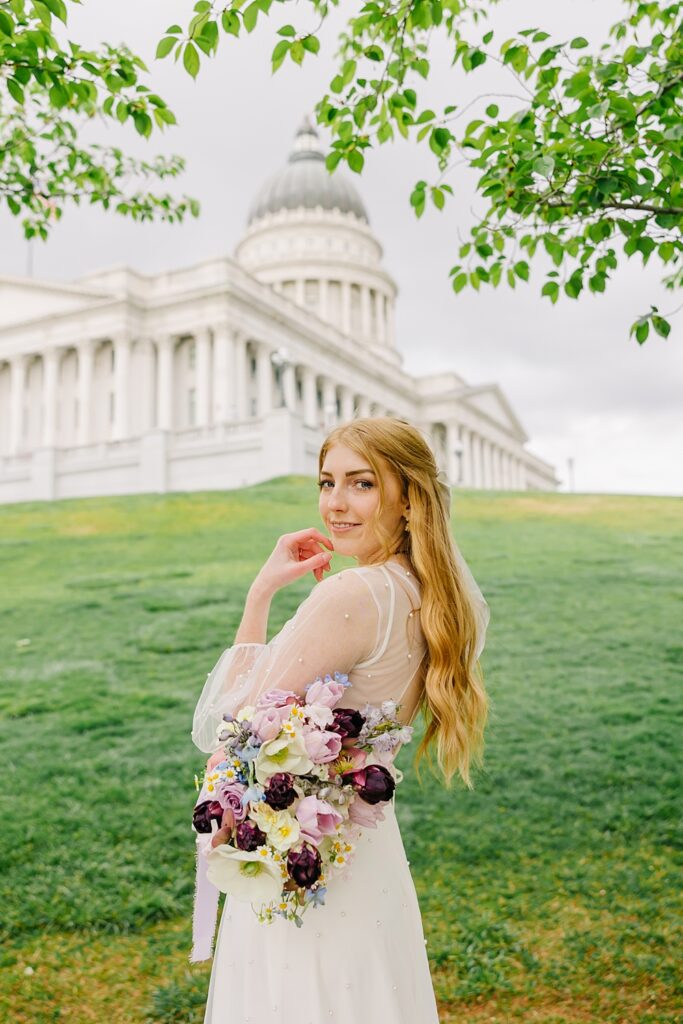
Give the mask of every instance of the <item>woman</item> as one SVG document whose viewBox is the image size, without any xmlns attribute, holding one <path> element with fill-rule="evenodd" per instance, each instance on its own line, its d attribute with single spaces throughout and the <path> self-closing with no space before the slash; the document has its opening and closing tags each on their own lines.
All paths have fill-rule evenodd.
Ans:
<svg viewBox="0 0 683 1024">
<path fill-rule="evenodd" d="M 195 712 L 192 738 L 207 754 L 217 747 L 216 731 L 226 710 L 233 714 L 268 690 L 285 689 L 299 693 L 319 675 L 347 672 L 351 685 L 344 697 L 344 706 L 357 708 L 391 699 L 399 704 L 398 721 L 409 725 L 421 709 L 427 723 L 418 758 L 433 746 L 447 786 L 456 772 L 471 789 L 470 764 L 480 761 L 488 703 L 477 664 L 488 621 L 488 607 L 450 536 L 448 488 L 440 479 L 432 452 L 418 430 L 396 417 L 353 420 L 331 431 L 319 455 L 320 515 L 333 541 L 313 527 L 282 536 L 250 588 L 235 644 L 225 652 L 209 676 Z M 438 1024 L 418 903 L 391 800 L 376 828 L 364 830 L 347 873 L 331 880 L 324 905 L 309 909 L 301 929 L 282 919 L 261 925 L 249 904 L 226 896 L 210 981 L 205 1023 L 310 1024 L 383 1020 L 387 1024 Z M 210 957 L 218 894 L 207 881 L 201 861 L 208 837 L 200 834 L 192 962 Z M 318 583 L 276 637 L 265 643 L 269 606 L 276 590 L 311 571 Z M 327 578 L 332 550 L 359 563 Z M 210 768 L 224 757 L 221 749 L 207 762 Z"/>
</svg>

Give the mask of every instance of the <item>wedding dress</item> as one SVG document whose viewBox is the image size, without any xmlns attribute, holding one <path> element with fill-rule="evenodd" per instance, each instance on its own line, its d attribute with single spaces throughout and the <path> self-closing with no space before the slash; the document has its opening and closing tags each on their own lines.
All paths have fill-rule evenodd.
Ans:
<svg viewBox="0 0 683 1024">
<path fill-rule="evenodd" d="M 225 897 L 213 960 L 204 1024 L 366 1024 L 438 1024 L 438 1014 L 430 973 L 419 907 L 392 800 L 382 805 L 385 819 L 374 829 L 365 829 L 348 868 L 330 879 L 324 905 L 307 908 L 301 929 L 279 917 L 270 924 L 260 924 L 250 904 Z M 299 693 L 318 676 L 346 672 L 352 685 L 344 693 L 343 706 L 357 708 L 391 699 L 400 704 L 399 720 L 407 725 L 415 718 L 422 689 L 426 644 L 419 624 L 420 588 L 416 577 L 396 559 L 378 565 L 347 568 L 320 581 L 281 631 L 267 644 L 237 644 L 225 651 L 208 677 L 194 715 L 192 739 L 205 754 L 217 750 L 216 731 L 226 710 L 233 714 L 269 689 L 288 689 Z M 205 878 L 202 859 L 211 836 L 197 834 L 197 884 L 192 962 L 210 958 L 219 893 Z M 208 798 L 203 789 L 196 803 Z"/>
</svg>

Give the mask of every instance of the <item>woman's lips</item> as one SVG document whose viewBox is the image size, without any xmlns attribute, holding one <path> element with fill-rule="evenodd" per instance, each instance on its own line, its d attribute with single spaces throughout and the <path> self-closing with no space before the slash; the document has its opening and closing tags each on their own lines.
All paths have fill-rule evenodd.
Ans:
<svg viewBox="0 0 683 1024">
<path fill-rule="evenodd" d="M 356 527 L 361 524 L 339 524 L 332 522 L 330 524 L 330 528 L 338 532 L 345 532 Z"/>
</svg>

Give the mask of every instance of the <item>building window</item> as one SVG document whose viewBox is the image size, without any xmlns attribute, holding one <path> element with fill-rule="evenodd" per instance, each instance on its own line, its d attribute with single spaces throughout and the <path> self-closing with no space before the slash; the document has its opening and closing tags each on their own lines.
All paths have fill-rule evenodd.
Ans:
<svg viewBox="0 0 683 1024">
<path fill-rule="evenodd" d="M 291 301 L 295 301 L 295 297 L 296 287 L 295 281 L 291 280 L 282 282 L 282 289 L 281 294 L 287 299 Z"/>
<path fill-rule="evenodd" d="M 328 281 L 328 319 L 337 326 L 341 326 L 342 319 L 341 314 L 341 283 L 338 281 Z"/>
<path fill-rule="evenodd" d="M 195 368 L 196 362 L 196 341 L 191 341 L 189 345 L 188 352 L 188 358 L 189 368 L 191 369 Z"/>
<path fill-rule="evenodd" d="M 303 396 L 303 382 L 301 378 L 296 378 L 296 392 L 298 399 L 302 400 Z"/>
<path fill-rule="evenodd" d="M 188 421 L 190 426 L 194 425 L 196 421 L 196 389 L 191 387 L 188 391 Z"/>
<path fill-rule="evenodd" d="M 257 362 L 256 358 L 252 356 L 250 359 L 250 373 L 252 378 L 255 378 L 257 370 Z"/>
</svg>

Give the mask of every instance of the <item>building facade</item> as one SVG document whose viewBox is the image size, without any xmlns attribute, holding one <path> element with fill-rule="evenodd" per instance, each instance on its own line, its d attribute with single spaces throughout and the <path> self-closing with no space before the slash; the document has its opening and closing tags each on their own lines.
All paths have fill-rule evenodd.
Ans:
<svg viewBox="0 0 683 1024">
<path fill-rule="evenodd" d="M 553 467 L 525 449 L 528 437 L 497 383 L 470 386 L 455 372 L 416 377 L 405 372 L 395 344 L 395 284 L 382 265 L 382 253 L 357 190 L 338 172 L 329 176 L 316 131 L 306 122 L 299 131 L 287 164 L 259 192 L 249 212 L 247 228 L 233 259 L 223 258 L 160 274 L 146 275 L 124 267 L 97 272 L 68 285 L 0 276 L 0 502 L 176 490 L 230 489 L 289 473 L 316 474 L 319 445 L 330 426 L 360 416 L 392 414 L 407 418 L 425 433 L 453 486 L 505 489 L 554 489 L 558 484 Z"/>
</svg>

